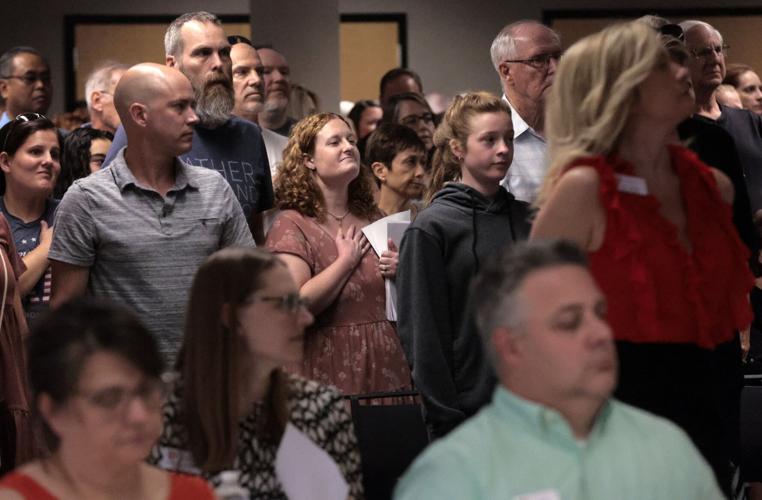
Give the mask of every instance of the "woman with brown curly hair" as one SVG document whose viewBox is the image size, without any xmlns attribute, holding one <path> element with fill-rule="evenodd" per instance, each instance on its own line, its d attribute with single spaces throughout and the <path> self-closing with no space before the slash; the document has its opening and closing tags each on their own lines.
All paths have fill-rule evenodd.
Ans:
<svg viewBox="0 0 762 500">
<path fill-rule="evenodd" d="M 305 377 L 336 386 L 345 394 L 364 394 L 373 392 L 407 390 L 411 387 L 410 372 L 393 325 L 386 319 L 384 279 L 396 276 L 397 252 L 384 252 L 379 259 L 371 250 L 360 229 L 381 216 L 373 200 L 369 177 L 360 174 L 359 153 L 354 132 L 344 117 L 331 113 L 321 113 L 302 119 L 292 131 L 275 185 L 276 205 L 283 211 L 273 225 L 267 237 L 267 247 L 285 262 L 315 318 L 315 322 L 306 332 L 304 359 L 300 371 Z"/>
</svg>

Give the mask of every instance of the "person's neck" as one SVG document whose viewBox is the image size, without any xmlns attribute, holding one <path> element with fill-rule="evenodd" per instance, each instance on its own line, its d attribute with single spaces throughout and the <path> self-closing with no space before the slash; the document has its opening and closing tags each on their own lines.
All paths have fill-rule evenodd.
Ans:
<svg viewBox="0 0 762 500">
<path fill-rule="evenodd" d="M 245 110 L 238 110 L 234 109 L 233 115 L 238 117 L 249 121 L 254 123 L 258 123 L 258 114 Z"/>
<path fill-rule="evenodd" d="M 257 360 L 257 362 L 244 362 L 241 369 L 243 372 L 241 380 L 245 381 L 240 393 L 239 406 L 239 417 L 243 417 L 249 414 L 254 404 L 263 401 L 269 392 L 273 371 L 277 369 L 264 362 Z"/>
<path fill-rule="evenodd" d="M 125 162 L 136 179 L 140 184 L 153 189 L 163 196 L 174 186 L 176 177 L 175 170 L 175 157 L 158 154 L 152 150 L 147 141 L 134 141 L 129 139 L 130 143 L 124 153 Z"/>
<path fill-rule="evenodd" d="M 544 104 L 542 101 L 538 102 L 529 100 L 513 94 L 507 90 L 505 94 L 511 105 L 525 122 L 538 134 L 544 135 Z"/>
<path fill-rule="evenodd" d="M 45 210 L 46 202 L 48 195 L 39 194 L 37 195 L 23 196 L 18 193 L 16 189 L 8 189 L 7 186 L 3 199 L 6 210 L 11 214 L 25 223 L 33 222 L 41 217 Z"/>
<path fill-rule="evenodd" d="M 283 127 L 287 121 L 287 108 L 282 109 L 263 110 L 258 117 L 260 125 L 265 128 L 273 130 Z"/>
<path fill-rule="evenodd" d="M 348 212 L 348 189 L 346 185 L 331 185 L 323 183 L 318 177 L 317 181 L 323 195 L 326 211 L 335 217 L 341 217 Z"/>
<path fill-rule="evenodd" d="M 703 88 L 695 87 L 695 113 L 702 116 L 712 119 L 717 119 L 722 113 L 716 98 L 716 88 Z"/>
<path fill-rule="evenodd" d="M 485 197 L 491 199 L 495 197 L 500 188 L 500 182 L 486 182 L 480 181 L 471 176 L 465 168 L 462 168 L 462 176 L 460 182 L 465 185 L 468 186 L 477 191 Z"/>
<path fill-rule="evenodd" d="M 617 156 L 633 165 L 635 174 L 646 179 L 655 179 L 664 166 L 669 164 L 669 152 L 667 145 L 674 142 L 675 128 L 665 124 L 643 123 L 629 123 L 622 134 L 622 138 L 616 152 Z"/>
<path fill-rule="evenodd" d="M 408 210 L 410 206 L 410 200 L 387 188 L 382 184 L 379 194 L 378 206 L 386 215 L 390 215 Z"/>
<path fill-rule="evenodd" d="M 91 128 L 98 130 L 106 131 L 115 134 L 115 129 L 109 126 L 102 120 L 100 116 L 93 114 L 91 117 Z"/>
<path fill-rule="evenodd" d="M 60 480 L 80 498 L 125 499 L 138 499 L 144 497 L 145 491 L 142 470 L 142 462 L 126 465 L 116 464 L 110 458 L 83 453 L 77 446 L 62 446 L 55 453 L 45 460 L 45 464 L 52 469 L 53 475 L 58 475 Z"/>
</svg>

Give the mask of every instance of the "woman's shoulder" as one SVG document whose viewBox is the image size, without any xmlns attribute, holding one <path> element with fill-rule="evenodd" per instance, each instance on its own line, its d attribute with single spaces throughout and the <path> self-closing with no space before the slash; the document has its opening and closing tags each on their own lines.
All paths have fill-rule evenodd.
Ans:
<svg viewBox="0 0 762 500">
<path fill-rule="evenodd" d="M 40 479 L 44 477 L 40 463 L 36 461 L 25 465 L 11 472 L 0 479 L 0 500 L 22 500 L 26 499 L 47 500 L 55 500 L 56 497 L 44 486 L 45 481 Z"/>
</svg>

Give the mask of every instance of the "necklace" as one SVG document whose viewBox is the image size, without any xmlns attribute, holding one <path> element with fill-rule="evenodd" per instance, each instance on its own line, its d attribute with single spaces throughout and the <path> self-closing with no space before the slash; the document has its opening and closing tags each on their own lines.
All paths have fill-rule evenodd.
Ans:
<svg viewBox="0 0 762 500">
<path fill-rule="evenodd" d="M 339 223 L 339 227 L 343 229 L 343 220 L 346 218 L 350 211 L 348 208 L 347 210 L 343 215 L 339 216 L 333 215 L 330 211 L 326 210 L 326 213 L 337 222 Z"/>
</svg>

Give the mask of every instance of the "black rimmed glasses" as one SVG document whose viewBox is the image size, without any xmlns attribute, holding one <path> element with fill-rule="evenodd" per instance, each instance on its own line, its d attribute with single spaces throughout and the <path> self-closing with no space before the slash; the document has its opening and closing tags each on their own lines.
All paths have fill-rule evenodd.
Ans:
<svg viewBox="0 0 762 500">
<path fill-rule="evenodd" d="M 539 54 L 527 59 L 505 60 L 502 62 L 511 63 L 519 63 L 528 65 L 539 70 L 546 70 L 549 66 L 551 61 L 555 61 L 557 63 L 560 59 L 562 55 L 562 51 L 555 51 L 550 53 Z"/>
<path fill-rule="evenodd" d="M 47 119 L 44 115 L 37 113 L 23 113 L 16 116 L 11 122 L 7 133 L 3 141 L 2 148 L 0 148 L 0 152 L 6 151 L 7 142 L 13 131 L 17 123 L 24 122 L 28 122 L 41 119 Z"/>
<path fill-rule="evenodd" d="M 309 308 L 309 301 L 298 293 L 291 293 L 281 296 L 267 296 L 253 297 L 243 303 L 250 304 L 257 301 L 266 302 L 271 302 L 275 304 L 275 307 L 289 313 L 297 313 L 301 307 Z"/>
<path fill-rule="evenodd" d="M 415 128 L 419 122 L 424 122 L 424 124 L 433 124 L 434 120 L 433 114 L 428 112 L 418 115 L 412 114 L 406 116 L 400 120 L 400 124 L 410 128 Z"/>
<path fill-rule="evenodd" d="M 21 75 L 9 75 L 0 77 L 4 79 L 17 79 L 24 83 L 24 84 L 28 86 L 32 85 L 36 82 L 39 81 L 46 85 L 50 85 L 52 80 L 49 73 L 30 73 L 32 72 Z"/>
<path fill-rule="evenodd" d="M 127 412 L 130 402 L 138 397 L 148 409 L 155 410 L 160 409 L 171 385 L 162 379 L 147 379 L 136 388 L 132 390 L 118 386 L 105 388 L 97 391 L 89 392 L 77 391 L 76 395 L 82 398 L 92 405 L 114 416 L 124 416 Z"/>
<path fill-rule="evenodd" d="M 716 45 L 710 46 L 694 49 L 689 49 L 690 54 L 697 59 L 701 59 L 706 60 L 714 56 L 718 57 L 727 55 L 727 51 L 730 47 L 726 43 L 721 45 Z"/>
</svg>

